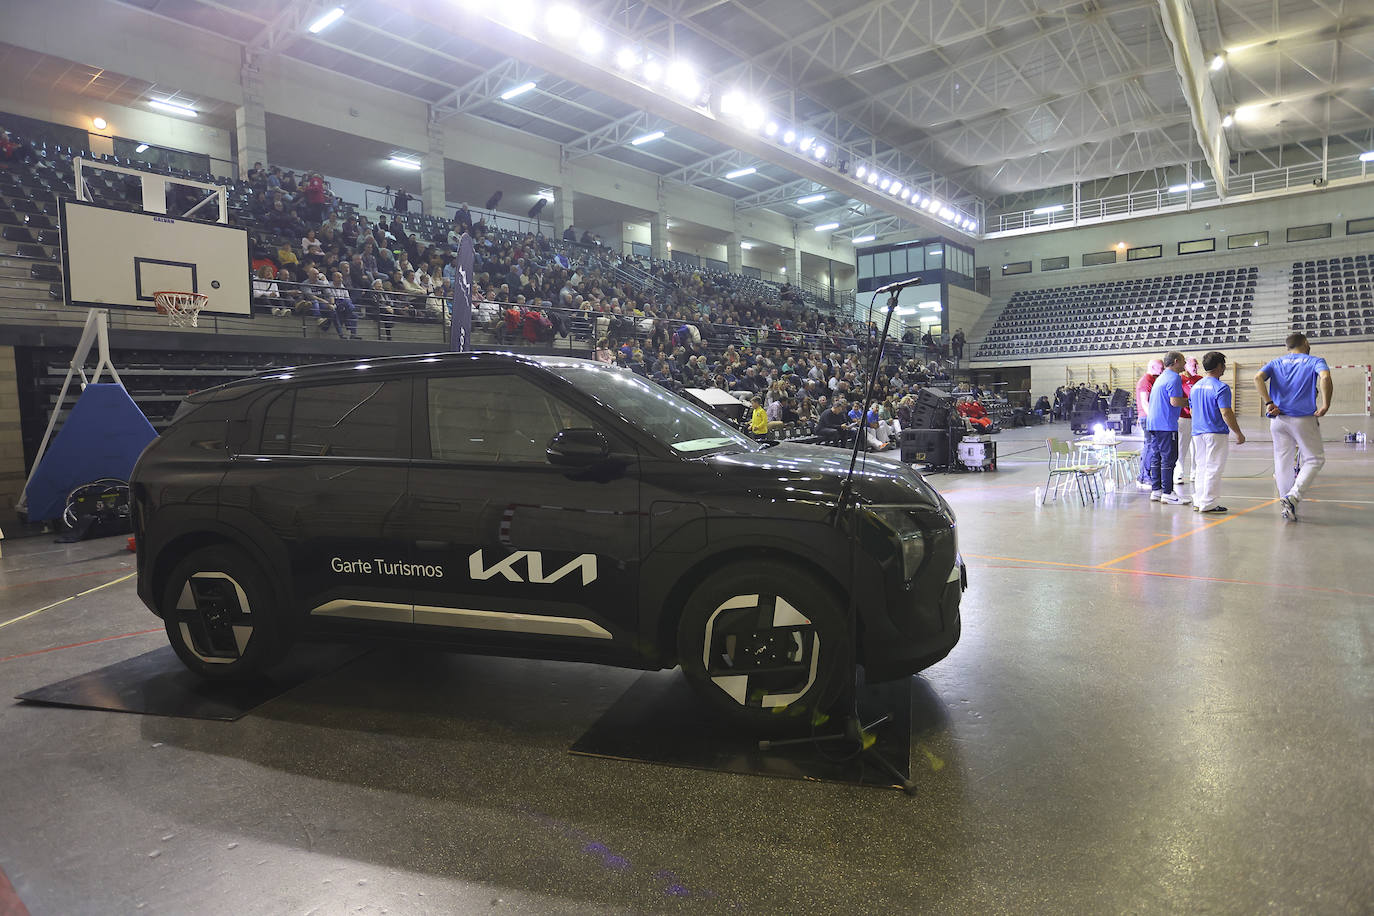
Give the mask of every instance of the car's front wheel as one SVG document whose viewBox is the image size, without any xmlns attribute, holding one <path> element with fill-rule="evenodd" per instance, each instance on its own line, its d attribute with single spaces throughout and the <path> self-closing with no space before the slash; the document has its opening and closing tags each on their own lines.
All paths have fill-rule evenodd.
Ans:
<svg viewBox="0 0 1374 916">
<path fill-rule="evenodd" d="M 196 549 L 175 567 L 165 585 L 160 607 L 171 646 L 188 669 L 213 680 L 243 680 L 257 675 L 280 659 L 290 644 L 268 578 L 250 558 L 240 550 L 224 544 Z"/>
<path fill-rule="evenodd" d="M 807 722 L 813 711 L 826 709 L 837 698 L 843 677 L 851 677 L 844 603 L 829 585 L 803 568 L 773 560 L 734 564 L 712 575 L 693 592 L 680 619 L 678 631 L 678 657 L 685 675 L 701 697 L 729 720 L 754 730 L 797 727 Z"/>
</svg>

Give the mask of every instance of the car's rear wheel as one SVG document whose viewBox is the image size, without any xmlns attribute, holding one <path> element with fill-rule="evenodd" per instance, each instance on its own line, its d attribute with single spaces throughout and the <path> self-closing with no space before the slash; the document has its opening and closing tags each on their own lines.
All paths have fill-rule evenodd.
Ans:
<svg viewBox="0 0 1374 916">
<path fill-rule="evenodd" d="M 210 680 L 249 680 L 280 659 L 290 644 L 269 579 L 245 553 L 231 546 L 216 545 L 195 550 L 175 567 L 164 588 L 160 608 L 171 645 L 186 667 Z"/>
<path fill-rule="evenodd" d="M 772 560 L 732 565 L 712 575 L 689 597 L 678 627 L 678 657 L 685 674 L 700 696 L 725 718 L 753 730 L 791 729 L 804 725 L 814 711 L 826 709 L 837 698 L 844 677 L 851 677 L 844 606 L 837 593 L 817 576 L 800 567 Z"/>
</svg>

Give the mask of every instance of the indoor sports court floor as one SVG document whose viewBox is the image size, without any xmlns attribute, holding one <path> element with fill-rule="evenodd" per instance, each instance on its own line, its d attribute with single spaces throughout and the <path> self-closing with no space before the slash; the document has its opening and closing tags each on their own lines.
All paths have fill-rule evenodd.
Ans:
<svg viewBox="0 0 1374 916">
<path fill-rule="evenodd" d="M 1220 518 L 1156 503 L 1131 489 L 1084 508 L 1073 499 L 1037 508 L 1032 489 L 1044 481 L 1044 434 L 1065 435 L 1063 425 L 1003 433 L 996 473 L 933 476 L 957 510 L 970 574 L 962 641 L 948 659 L 914 680 L 913 769 L 919 795 L 570 756 L 566 749 L 640 674 L 591 666 L 379 650 L 227 723 L 0 703 L 0 889 L 0 912 L 17 897 L 33 913 L 581 913 L 585 912 L 968 913 L 1367 913 L 1374 904 L 1374 637 L 1374 464 L 1367 449 L 1332 440 L 1348 417 L 1324 420 L 1329 460 L 1297 523 L 1283 523 L 1273 500 L 1267 441 L 1233 448 Z M 122 537 L 66 546 L 36 538 L 6 541 L 0 567 L 0 695 L 7 697 L 163 646 L 160 624 L 137 601 Z"/>
</svg>

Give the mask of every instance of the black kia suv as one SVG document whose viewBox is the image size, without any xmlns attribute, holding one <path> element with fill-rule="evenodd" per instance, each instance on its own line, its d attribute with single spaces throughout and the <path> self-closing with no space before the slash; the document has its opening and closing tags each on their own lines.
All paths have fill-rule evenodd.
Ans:
<svg viewBox="0 0 1374 916">
<path fill-rule="evenodd" d="M 251 677 L 277 661 L 296 639 L 312 634 L 403 640 L 473 652 L 594 662 L 646 669 L 680 666 L 704 698 L 729 717 L 759 726 L 834 698 L 856 655 L 870 682 L 909 675 L 943 659 L 960 637 L 959 603 L 966 580 L 951 509 L 917 472 L 895 460 L 870 455 L 857 470 L 848 510 L 839 510 L 850 454 L 838 448 L 757 442 L 684 399 L 631 373 L 583 360 L 493 353 L 445 353 L 346 362 L 279 371 L 193 394 L 139 460 L 131 481 L 140 598 L 164 622 L 171 644 L 187 667 L 213 680 Z M 857 652 L 849 652 L 850 613 L 857 614 Z"/>
</svg>

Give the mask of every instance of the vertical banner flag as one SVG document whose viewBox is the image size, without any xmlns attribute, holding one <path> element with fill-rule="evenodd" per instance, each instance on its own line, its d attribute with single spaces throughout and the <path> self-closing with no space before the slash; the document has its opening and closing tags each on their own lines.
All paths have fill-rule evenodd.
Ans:
<svg viewBox="0 0 1374 916">
<path fill-rule="evenodd" d="M 469 350 L 472 320 L 472 293 L 475 252 L 473 239 L 468 232 L 464 231 L 460 240 L 456 267 L 450 331 L 450 350 L 462 352 Z"/>
</svg>

